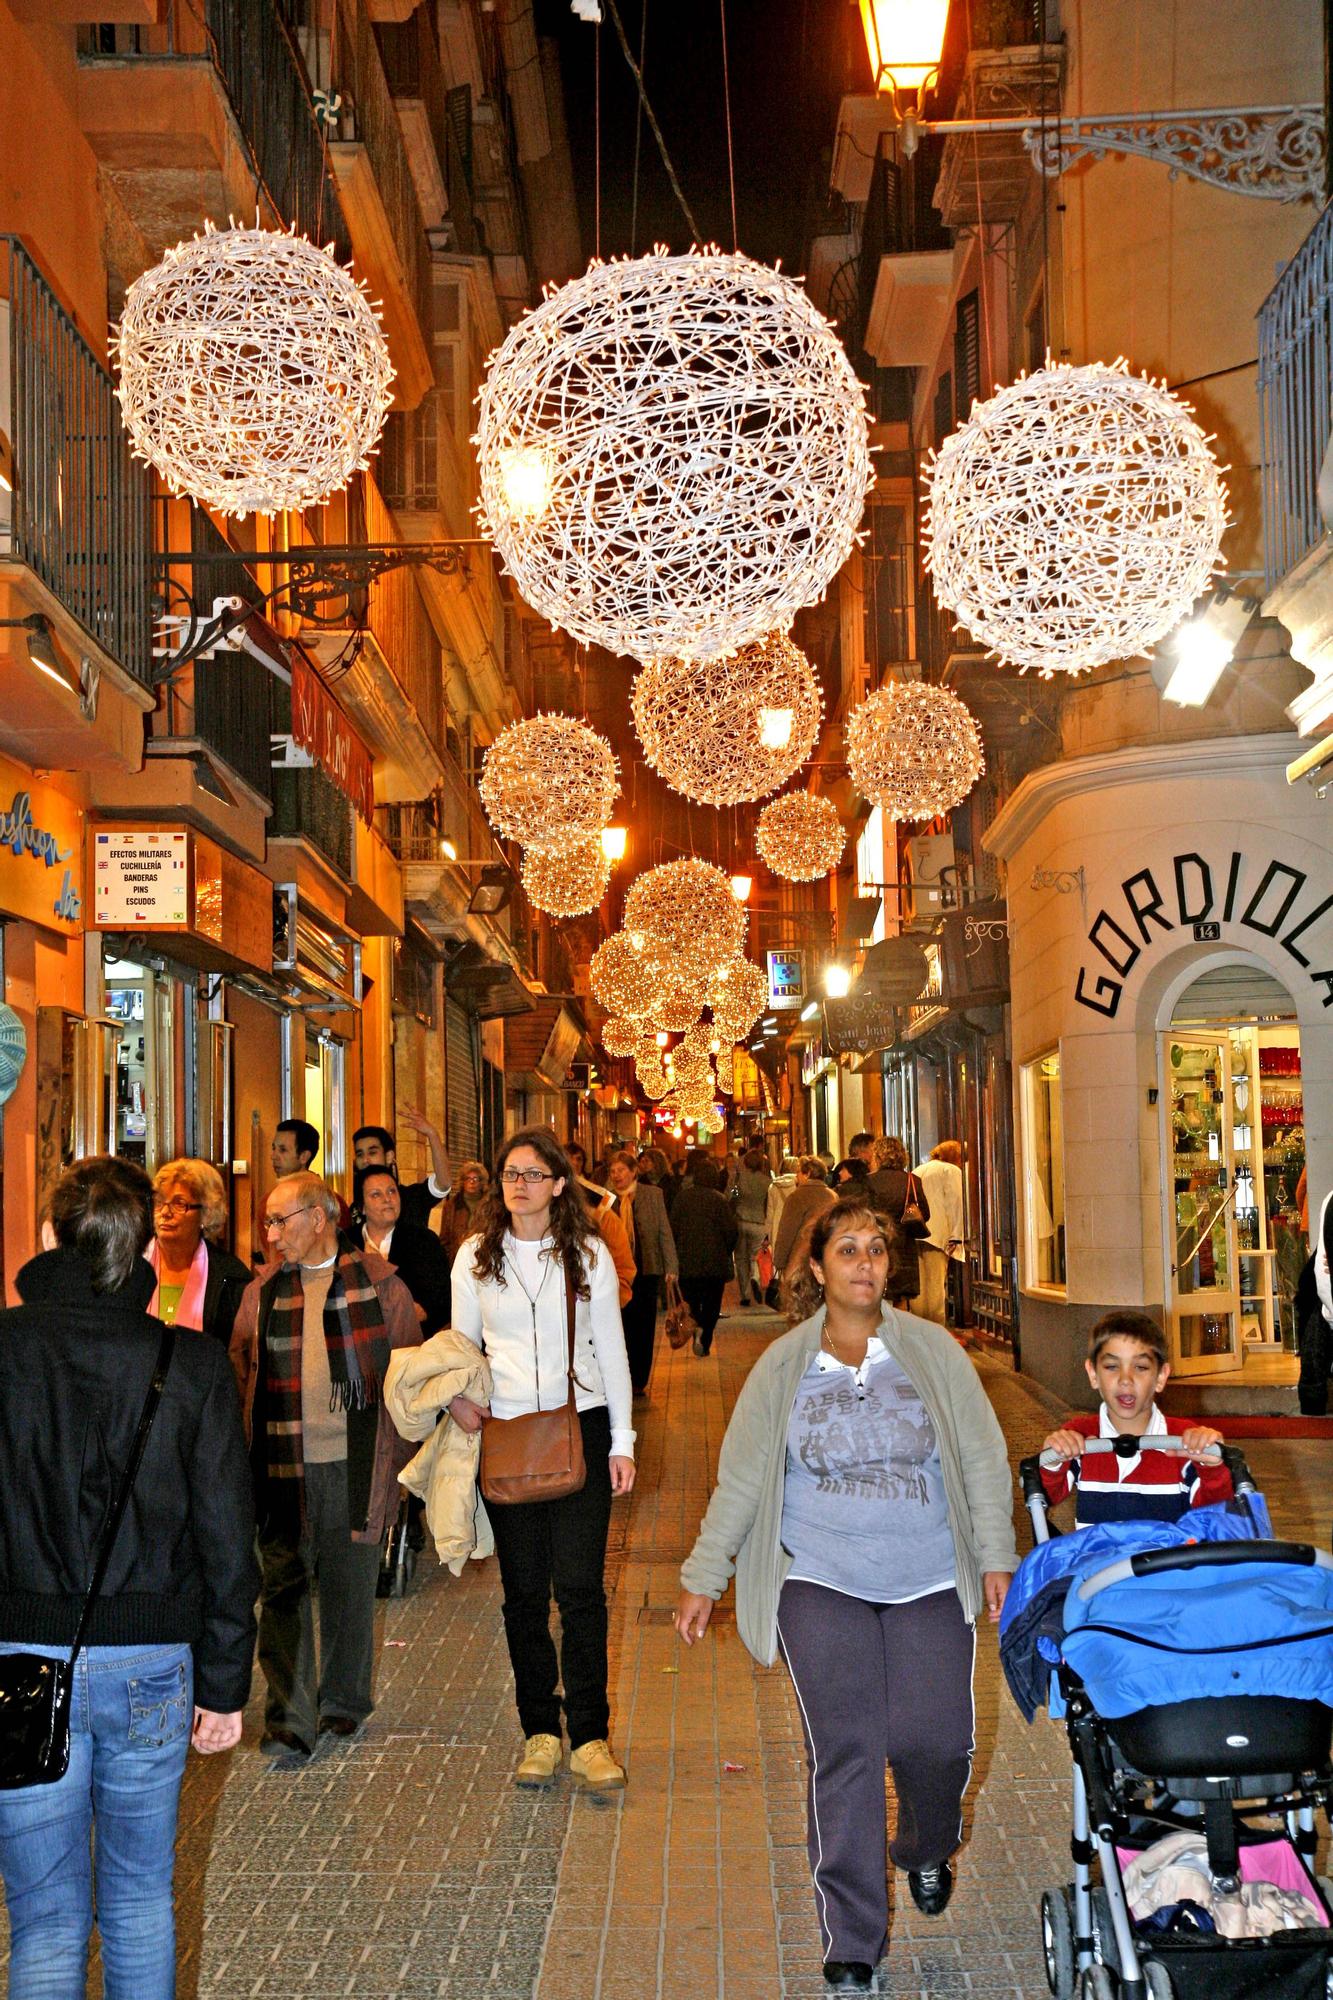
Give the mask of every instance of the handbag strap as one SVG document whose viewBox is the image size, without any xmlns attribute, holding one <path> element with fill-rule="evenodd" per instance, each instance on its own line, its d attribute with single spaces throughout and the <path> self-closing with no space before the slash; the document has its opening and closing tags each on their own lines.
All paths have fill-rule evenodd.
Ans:
<svg viewBox="0 0 1333 2000">
<path fill-rule="evenodd" d="M 567 1401 L 575 1398 L 576 1379 L 574 1370 L 576 1329 L 576 1296 L 572 1274 L 567 1264 L 565 1270 L 565 1288 L 567 1335 L 567 1374 L 568 1384 Z"/>
<path fill-rule="evenodd" d="M 165 1324 L 163 1329 L 152 1376 L 142 1409 L 126 1467 L 99 1543 L 94 1572 L 83 1605 L 68 1664 L 73 1666 L 85 1642 L 87 1630 L 103 1584 L 115 1542 L 127 1508 L 161 1397 L 174 1350 L 177 1329 L 174 1324 Z"/>
</svg>

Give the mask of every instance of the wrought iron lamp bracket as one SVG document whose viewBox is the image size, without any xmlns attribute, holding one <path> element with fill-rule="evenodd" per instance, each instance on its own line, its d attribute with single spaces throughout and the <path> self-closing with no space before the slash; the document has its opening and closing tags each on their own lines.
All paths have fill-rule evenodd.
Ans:
<svg viewBox="0 0 1333 2000">
<path fill-rule="evenodd" d="M 1040 126 L 1029 122 L 1022 141 L 1037 170 L 1047 178 L 1057 177 L 1083 158 L 1132 155 L 1167 164 L 1172 179 L 1182 174 L 1223 190 L 1269 200 L 1323 199 L 1327 138 L 1322 105 L 1312 103 L 1292 106 L 1238 107 L 1060 119 Z"/>
</svg>

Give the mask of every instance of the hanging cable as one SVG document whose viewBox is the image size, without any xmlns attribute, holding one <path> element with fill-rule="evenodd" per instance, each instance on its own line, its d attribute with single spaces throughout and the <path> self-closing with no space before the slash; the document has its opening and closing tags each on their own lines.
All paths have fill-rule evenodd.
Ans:
<svg viewBox="0 0 1333 2000">
<path fill-rule="evenodd" d="M 643 119 L 643 105 L 641 97 L 636 105 L 636 112 L 630 236 L 630 256 L 637 256 L 637 222 L 640 180 L 641 142 Z M 646 40 L 648 13 L 648 0 L 642 0 L 639 68 L 642 76 L 646 63 Z"/>
<path fill-rule="evenodd" d="M 599 18 L 594 31 L 594 139 L 595 153 L 594 180 L 595 225 L 594 236 L 594 253 L 596 258 L 601 258 L 601 210 L 602 190 L 601 143 L 601 23 Z"/>
<path fill-rule="evenodd" d="M 726 9 L 726 0 L 719 0 L 725 116 L 731 219 L 734 253 L 739 251 L 732 118 L 729 79 Z"/>
<path fill-rule="evenodd" d="M 642 74 L 630 48 L 615 0 L 604 0 L 626 60 L 635 79 L 643 109 L 657 144 L 670 184 L 696 242 L 702 243 L 703 235 L 685 198 L 670 158 L 662 132 L 647 95 Z"/>
</svg>

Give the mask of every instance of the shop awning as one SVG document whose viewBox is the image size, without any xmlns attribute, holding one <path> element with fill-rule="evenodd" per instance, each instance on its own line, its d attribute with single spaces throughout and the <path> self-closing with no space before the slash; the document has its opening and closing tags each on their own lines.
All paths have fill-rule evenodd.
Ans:
<svg viewBox="0 0 1333 2000">
<path fill-rule="evenodd" d="M 525 1015 L 534 1010 L 534 996 L 513 966 L 506 961 L 492 958 L 475 942 L 468 940 L 459 945 L 446 965 L 445 984 L 447 994 L 480 1020 Z"/>
</svg>

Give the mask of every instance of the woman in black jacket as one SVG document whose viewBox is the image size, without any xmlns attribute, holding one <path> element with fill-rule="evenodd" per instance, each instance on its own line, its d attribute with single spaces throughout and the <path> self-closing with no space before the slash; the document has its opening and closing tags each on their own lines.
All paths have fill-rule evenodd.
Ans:
<svg viewBox="0 0 1333 2000">
<path fill-rule="evenodd" d="M 707 1154 L 697 1153 L 690 1158 L 688 1175 L 672 1205 L 671 1226 L 679 1261 L 679 1286 L 700 1328 L 694 1340 L 694 1355 L 702 1357 L 709 1353 L 720 1310 L 723 1291 L 732 1271 L 732 1257 L 740 1232 L 734 1205 L 719 1192 L 721 1174 L 715 1162 Z"/>
<path fill-rule="evenodd" d="M 874 1145 L 874 1168 L 865 1187 L 875 1211 L 899 1226 L 899 1252 L 889 1276 L 886 1295 L 894 1306 L 905 1311 L 921 1290 L 917 1242 L 928 1234 L 930 1208 L 923 1189 L 909 1169 L 907 1152 L 903 1142 L 892 1134 L 878 1138 Z M 903 1220 L 909 1206 L 920 1212 L 916 1219 Z"/>
<path fill-rule="evenodd" d="M 250 1473 L 235 1386 L 224 1344 L 185 1335 L 176 1340 L 160 1404 L 74 1677 L 68 1773 L 56 1783 L 0 1792 L 0 1859 L 11 1932 L 9 2000 L 83 1995 L 94 1910 L 90 1846 L 95 1832 L 97 1909 L 106 2000 L 169 2000 L 176 1988 L 172 1881 L 178 1798 L 188 1745 L 208 1754 L 236 1744 L 251 1678 L 257 1589 Z M 42 1252 L 18 1273 L 21 1306 L 0 1313 L 0 1650 L 68 1656 L 100 1537 L 126 1465 L 159 1352 L 163 1325 L 146 1312 L 157 1281 L 144 1255 L 153 1233 L 153 1187 L 139 1167 L 95 1157 L 68 1169 L 54 1188 Z"/>
</svg>

